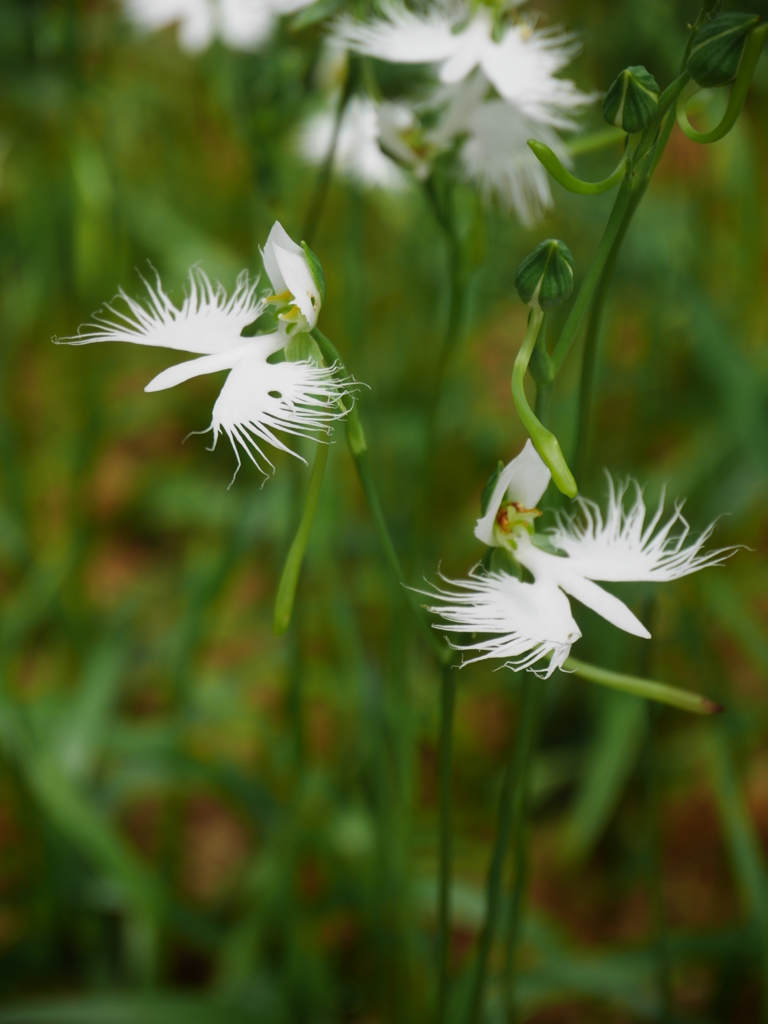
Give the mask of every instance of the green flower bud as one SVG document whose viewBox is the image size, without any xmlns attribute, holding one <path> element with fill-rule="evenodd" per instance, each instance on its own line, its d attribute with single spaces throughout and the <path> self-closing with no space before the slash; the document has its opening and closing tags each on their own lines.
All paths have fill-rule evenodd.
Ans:
<svg viewBox="0 0 768 1024">
<path fill-rule="evenodd" d="M 758 16 L 738 13 L 727 13 L 719 16 L 708 22 L 695 38 L 688 63 L 688 69 L 696 83 L 703 88 L 715 87 L 726 84 L 735 78 L 747 39 L 760 20 Z"/>
<path fill-rule="evenodd" d="M 559 306 L 570 296 L 574 286 L 574 261 L 570 250 L 562 241 L 555 239 L 548 239 L 537 246 L 521 263 L 515 278 L 515 286 L 523 302 L 543 311 L 547 311 Z"/>
<path fill-rule="evenodd" d="M 642 131 L 651 121 L 658 110 L 659 86 L 651 74 L 642 66 L 632 66 L 621 72 L 608 90 L 603 103 L 603 112 L 607 122 L 620 128 L 629 134 Z"/>
</svg>

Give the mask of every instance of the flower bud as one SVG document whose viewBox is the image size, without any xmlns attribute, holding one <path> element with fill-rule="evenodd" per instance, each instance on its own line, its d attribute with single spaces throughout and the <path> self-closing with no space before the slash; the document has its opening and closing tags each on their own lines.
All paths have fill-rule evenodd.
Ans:
<svg viewBox="0 0 768 1024">
<path fill-rule="evenodd" d="M 715 87 L 726 84 L 735 78 L 747 39 L 760 20 L 758 16 L 738 13 L 727 13 L 719 16 L 708 22 L 695 38 L 688 63 L 688 69 L 696 83 L 703 88 Z"/>
<path fill-rule="evenodd" d="M 515 286 L 523 302 L 543 311 L 548 311 L 561 305 L 570 295 L 574 286 L 574 261 L 570 250 L 562 241 L 555 239 L 548 239 L 537 246 L 521 263 L 515 278 Z"/>
<path fill-rule="evenodd" d="M 602 109 L 607 122 L 620 128 L 629 134 L 641 131 L 647 126 L 658 111 L 659 86 L 653 76 L 642 66 L 633 66 L 627 68 L 620 73 L 609 89 L 605 97 Z"/>
</svg>

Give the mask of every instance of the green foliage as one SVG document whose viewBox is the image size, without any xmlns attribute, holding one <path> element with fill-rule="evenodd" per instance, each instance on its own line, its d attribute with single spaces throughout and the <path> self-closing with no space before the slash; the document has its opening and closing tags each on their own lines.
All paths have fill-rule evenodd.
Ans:
<svg viewBox="0 0 768 1024">
<path fill-rule="evenodd" d="M 285 455 L 266 483 L 246 464 L 228 491 L 235 458 L 223 441 L 212 454 L 192 432 L 207 425 L 220 380 L 205 378 L 149 396 L 141 388 L 168 363 L 167 353 L 138 346 L 52 347 L 49 338 L 69 335 L 121 286 L 135 296 L 154 265 L 176 298 L 193 262 L 230 286 L 240 269 L 260 270 L 258 248 L 276 217 L 299 238 L 318 174 L 295 155 L 296 127 L 318 104 L 315 82 L 324 18 L 336 5 L 319 0 L 256 56 L 215 48 L 193 59 L 178 52 L 173 31 L 138 36 L 110 3 L 4 0 L 0 15 L 0 1024 L 391 1021 L 419 1023 L 432 1017 L 437 879 L 437 670 L 392 586 L 339 431 L 334 439 L 289 632 L 272 636 L 273 597 L 309 482 L 309 469 Z M 767 896 L 765 507 L 768 500 L 766 78 L 763 65 L 739 123 L 723 142 L 700 148 L 676 131 L 621 252 L 600 338 L 594 424 L 583 494 L 601 498 L 604 467 L 648 481 L 648 496 L 685 494 L 694 532 L 722 514 L 716 541 L 749 545 L 728 567 L 667 586 L 653 607 L 646 586 L 626 587 L 621 596 L 653 624 L 653 643 L 623 638 L 582 610 L 584 657 L 713 695 L 728 711 L 713 724 L 665 708 L 652 718 L 637 701 L 561 674 L 548 681 L 532 790 L 532 895 L 524 908 L 516 995 L 528 1020 L 541 1007 L 556 1020 L 658 1020 L 683 1011 L 707 1020 L 759 1019 L 768 962 Z M 571 239 L 579 274 L 590 265 L 608 206 L 557 190 L 555 211 L 530 233 L 459 183 L 453 193 L 472 244 L 464 340 L 444 368 L 441 336 L 451 316 L 443 288 L 452 255 L 423 193 L 367 193 L 333 178 L 313 243 L 328 278 L 322 324 L 366 389 L 357 398 L 384 504 L 409 580 L 463 575 L 483 554 L 472 532 L 484 483 L 499 458 L 511 459 L 525 439 L 509 395 L 509 373 L 526 321 L 514 291 L 516 266 L 546 234 Z M 478 664 L 458 671 L 452 969 L 457 1004 L 471 970 L 501 776 L 516 725 L 519 679 Z M 556 14 L 586 40 L 575 74 L 583 88 L 602 90 L 621 66 L 641 59 L 669 82 L 684 47 L 688 5 L 564 2 Z M 558 380 L 553 426 L 570 459 L 578 386 L 578 343 Z M 492 956 L 486 1018 L 503 1020 L 503 939 Z M 595 181 L 613 169 L 619 153 L 582 152 L 574 170 Z M 432 383 L 446 373 L 432 429 Z"/>
</svg>

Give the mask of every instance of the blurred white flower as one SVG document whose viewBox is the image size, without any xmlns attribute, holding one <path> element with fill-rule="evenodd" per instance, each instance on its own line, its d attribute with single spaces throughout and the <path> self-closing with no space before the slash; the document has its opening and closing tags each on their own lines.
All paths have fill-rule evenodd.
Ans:
<svg viewBox="0 0 768 1024">
<path fill-rule="evenodd" d="M 535 139 L 548 145 L 567 167 L 571 162 L 567 148 L 552 127 L 532 120 L 512 104 L 497 98 L 487 99 L 491 83 L 479 72 L 458 85 L 441 86 L 421 105 L 423 109 L 439 111 L 439 118 L 435 126 L 425 133 L 425 141 L 439 149 L 446 149 L 457 139 L 461 139 L 460 160 L 465 174 L 484 194 L 497 197 L 503 205 L 514 208 L 521 222 L 530 227 L 552 203 L 548 174 L 527 145 L 528 139 Z"/>
<path fill-rule="evenodd" d="M 623 602 L 597 585 L 596 581 L 669 581 L 722 562 L 737 549 L 702 550 L 713 529 L 712 525 L 686 547 L 690 531 L 678 505 L 663 526 L 664 497 L 648 523 L 641 489 L 634 483 L 634 502 L 625 509 L 626 486 L 617 489 L 610 481 L 608 509 L 604 518 L 596 504 L 579 498 L 579 513 L 569 517 L 560 516 L 554 529 L 537 536 L 533 523 L 540 514 L 536 507 L 549 482 L 550 473 L 529 440 L 520 455 L 498 474 L 474 535 L 490 546 L 504 549 L 513 561 L 533 576 L 531 584 L 504 570 L 488 571 L 475 567 L 467 581 L 444 580 L 450 588 L 438 587 L 428 595 L 436 602 L 428 608 L 448 624 L 435 626 L 454 632 L 490 634 L 487 638 L 456 647 L 471 654 L 469 661 L 505 657 L 508 668 L 534 670 L 547 677 L 567 659 L 571 646 L 581 635 L 565 595 L 571 596 L 622 630 L 643 638 L 651 637 L 647 629 Z M 550 661 L 537 671 L 535 664 L 548 655 Z"/>
<path fill-rule="evenodd" d="M 295 12 L 309 5 L 315 0 L 122 0 L 127 15 L 138 27 L 151 31 L 177 24 L 179 44 L 186 52 L 195 53 L 205 49 L 219 36 L 224 44 L 234 49 L 255 50 L 269 39 L 279 16 Z"/>
<path fill-rule="evenodd" d="M 503 205 L 514 208 L 523 225 L 530 226 L 552 203 L 548 175 L 526 144 L 531 138 L 551 147 L 566 165 L 569 161 L 568 152 L 555 130 L 575 130 L 574 114 L 595 98 L 578 90 L 573 82 L 556 77 L 579 49 L 575 37 L 551 29 L 539 30 L 523 20 L 494 26 L 492 13 L 486 6 L 471 8 L 466 2 L 445 0 L 426 14 L 417 14 L 394 2 L 387 6 L 382 17 L 365 24 L 346 17 L 336 22 L 335 44 L 394 63 L 435 64 L 441 84 L 415 107 L 422 115 L 429 112 L 418 153 L 410 151 L 411 162 L 423 173 L 428 157 L 456 145 L 463 173 L 486 195 L 497 197 Z M 401 135 L 399 159 L 408 162 L 408 148 Z"/>
<path fill-rule="evenodd" d="M 242 272 L 230 297 L 219 283 L 215 287 L 200 268 L 190 270 L 188 290 L 180 308 L 173 304 L 157 279 L 154 287 L 145 281 L 149 299 L 144 306 L 119 289 L 120 307 L 110 304 L 76 335 L 63 341 L 78 345 L 111 340 L 191 352 L 199 357 L 162 370 L 144 389 L 148 392 L 164 390 L 198 376 L 225 370 L 230 372 L 213 407 L 211 426 L 214 447 L 222 429 L 230 439 L 240 468 L 240 447 L 263 474 L 274 468 L 262 447 L 264 443 L 301 458 L 276 436 L 275 431 L 314 439 L 318 432 L 329 434 L 333 421 L 346 415 L 339 402 L 347 393 L 347 383 L 338 379 L 334 367 L 320 366 L 310 359 L 270 363 L 267 358 L 286 347 L 291 327 L 308 315 L 316 323 L 319 300 L 312 301 L 317 289 L 304 251 L 294 244 L 277 222 L 264 249 L 265 267 L 274 287 L 282 287 L 284 307 L 293 298 L 297 315 L 288 315 L 277 332 L 246 339 L 241 332 L 264 312 L 274 297 L 257 297 L 258 281 L 250 280 L 246 271 Z"/>
<path fill-rule="evenodd" d="M 393 1 L 385 7 L 384 16 L 364 24 L 347 17 L 338 20 L 335 32 L 338 42 L 357 52 L 392 63 L 436 65 L 441 83 L 455 84 L 465 80 L 476 68 L 480 69 L 502 97 L 535 122 L 563 129 L 572 129 L 574 125 L 571 114 L 593 99 L 578 90 L 572 81 L 556 78 L 579 49 L 576 37 L 550 29 L 539 30 L 522 21 L 505 25 L 497 42 L 492 12 L 486 7 L 473 7 L 463 2 L 438 4 L 427 14 L 418 14 Z"/>
<path fill-rule="evenodd" d="M 378 141 L 382 135 L 381 121 L 383 115 L 386 125 L 396 121 L 404 128 L 413 122 L 413 114 L 406 106 L 398 104 L 386 104 L 379 106 L 367 97 L 353 96 L 347 104 L 340 123 L 333 166 L 337 172 L 368 187 L 380 187 L 398 192 L 407 187 L 407 179 L 399 166 L 382 151 Z M 299 143 L 301 153 L 310 163 L 321 164 L 326 160 L 332 144 L 336 120 L 335 112 L 328 111 L 316 114 L 307 121 L 301 132 Z"/>
</svg>

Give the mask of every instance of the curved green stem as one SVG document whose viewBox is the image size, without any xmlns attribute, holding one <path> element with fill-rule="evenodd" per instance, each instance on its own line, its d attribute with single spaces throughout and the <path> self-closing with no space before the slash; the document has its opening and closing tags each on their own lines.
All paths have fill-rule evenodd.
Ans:
<svg viewBox="0 0 768 1024">
<path fill-rule="evenodd" d="M 356 402 L 347 396 L 342 403 L 346 411 L 346 433 L 348 445 L 356 464 L 359 478 L 369 506 L 385 559 L 395 580 L 403 589 L 403 593 L 420 627 L 422 634 L 440 664 L 445 665 L 452 663 L 454 656 L 452 650 L 441 640 L 431 626 L 414 592 L 409 586 L 390 535 L 379 496 L 370 467 L 367 444 Z M 347 374 L 345 365 L 336 347 L 319 329 L 315 328 L 311 333 L 328 365 L 336 364 L 342 376 Z"/>
<path fill-rule="evenodd" d="M 273 629 L 276 636 L 282 635 L 290 624 L 297 585 L 305 553 L 315 516 L 328 456 L 329 445 L 318 441 L 308 490 L 300 523 L 288 553 L 278 587 L 273 623 Z"/>
<path fill-rule="evenodd" d="M 591 682 L 626 693 L 679 708 L 700 715 L 713 715 L 723 712 L 722 706 L 705 697 L 679 688 L 638 677 L 621 674 L 588 664 L 569 656 L 565 662 L 563 668 Z"/>
<path fill-rule="evenodd" d="M 513 399 L 519 415 L 530 436 L 534 446 L 552 474 L 552 478 L 559 490 L 570 497 L 575 497 L 578 492 L 575 480 L 565 460 L 559 443 L 555 435 L 545 428 L 531 409 L 525 396 L 524 379 L 544 318 L 544 313 L 535 309 L 531 311 L 527 333 L 514 364 L 512 379 L 512 389 Z"/>
<path fill-rule="evenodd" d="M 438 979 L 437 1024 L 444 1024 L 447 1015 L 448 999 L 448 980 L 451 928 L 450 898 L 452 853 L 451 792 L 453 730 L 456 692 L 455 671 L 451 665 L 444 665 L 442 670 L 440 706 L 441 712 L 439 758 L 439 776 L 440 850 L 438 912 Z"/>
<path fill-rule="evenodd" d="M 526 781 L 533 745 L 537 715 L 537 693 L 543 684 L 525 673 L 522 681 L 521 708 L 517 736 L 505 766 L 500 800 L 497 834 L 487 880 L 486 915 L 480 939 L 467 1016 L 468 1024 L 475 1024 L 479 1019 L 487 976 L 489 956 L 495 936 L 502 900 L 502 882 L 504 865 L 511 838 L 517 844 L 524 818 Z M 522 880 L 520 894 L 522 897 Z"/>
<path fill-rule="evenodd" d="M 617 186 L 625 175 L 629 149 L 627 148 L 615 170 L 607 177 L 601 181 L 592 183 L 581 180 L 566 169 L 552 149 L 543 143 L 535 140 L 528 140 L 527 144 L 539 161 L 556 181 L 569 191 L 575 193 L 585 195 L 593 195 L 603 193 Z"/>
<path fill-rule="evenodd" d="M 746 43 L 725 112 L 719 124 L 709 132 L 700 132 L 693 128 L 687 118 L 686 107 L 692 93 L 687 91 L 681 94 L 677 103 L 677 120 L 681 129 L 688 138 L 698 143 L 709 144 L 718 141 L 727 135 L 734 126 L 744 105 L 757 64 L 768 34 L 768 25 L 762 25 L 752 31 Z"/>
</svg>

